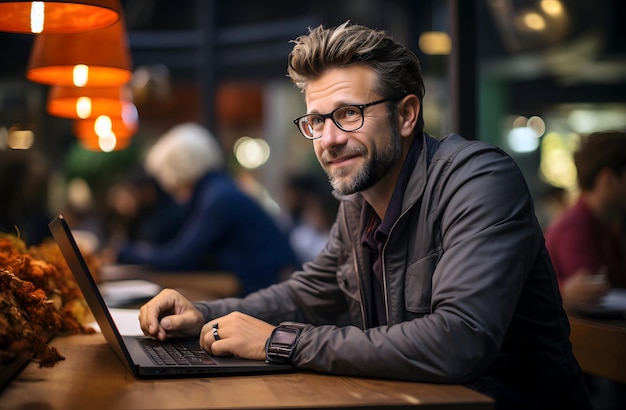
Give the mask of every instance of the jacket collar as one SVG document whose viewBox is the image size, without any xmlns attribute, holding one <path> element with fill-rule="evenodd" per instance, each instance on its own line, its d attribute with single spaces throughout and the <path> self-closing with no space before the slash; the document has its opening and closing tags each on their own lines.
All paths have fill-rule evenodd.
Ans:
<svg viewBox="0 0 626 410">
<path fill-rule="evenodd" d="M 428 178 L 428 167 L 434 154 L 439 146 L 439 141 L 426 133 L 426 132 L 422 132 L 416 137 L 421 138 L 421 150 L 417 162 L 408 182 L 405 192 L 402 207 L 402 213 L 412 206 L 414 204 L 422 197 Z"/>
</svg>

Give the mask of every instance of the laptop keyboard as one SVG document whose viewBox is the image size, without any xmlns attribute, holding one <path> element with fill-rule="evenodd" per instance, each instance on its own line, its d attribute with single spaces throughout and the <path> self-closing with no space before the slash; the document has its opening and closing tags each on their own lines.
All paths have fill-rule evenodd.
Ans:
<svg viewBox="0 0 626 410">
<path fill-rule="evenodd" d="M 150 339 L 141 339 L 140 341 L 143 348 L 156 365 L 176 366 L 177 365 L 216 365 L 217 363 L 203 350 L 198 346 L 193 347 L 181 342 L 160 342 Z"/>
</svg>

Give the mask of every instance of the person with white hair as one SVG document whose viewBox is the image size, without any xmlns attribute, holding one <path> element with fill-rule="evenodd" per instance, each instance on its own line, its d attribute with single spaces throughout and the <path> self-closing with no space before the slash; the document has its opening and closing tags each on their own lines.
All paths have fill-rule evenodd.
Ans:
<svg viewBox="0 0 626 410">
<path fill-rule="evenodd" d="M 205 127 L 191 122 L 175 126 L 159 138 L 157 142 L 149 149 L 144 164 L 147 174 L 154 178 L 165 192 L 187 207 L 187 215 L 177 235 L 164 244 L 151 244 L 132 242 L 123 245 L 117 252 L 117 263 L 146 265 L 159 271 L 227 271 L 236 274 L 241 284 L 241 294 L 244 295 L 277 282 L 295 267 L 296 259 L 286 237 L 275 220 L 252 198 L 242 191 L 225 169 L 225 159 L 219 142 Z"/>
</svg>

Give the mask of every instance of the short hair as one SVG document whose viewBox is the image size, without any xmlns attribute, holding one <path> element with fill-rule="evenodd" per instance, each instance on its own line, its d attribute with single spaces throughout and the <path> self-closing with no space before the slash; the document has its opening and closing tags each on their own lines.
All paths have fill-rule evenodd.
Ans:
<svg viewBox="0 0 626 410">
<path fill-rule="evenodd" d="M 417 56 L 405 46 L 395 40 L 384 31 L 372 29 L 361 25 L 352 25 L 348 21 L 336 27 L 327 29 L 321 25 L 313 29 L 309 29 L 309 34 L 300 36 L 291 42 L 295 44 L 289 55 L 288 62 L 288 73 L 291 81 L 304 93 L 310 80 L 318 78 L 331 68 L 351 66 L 357 64 L 365 64 L 371 67 L 377 75 L 378 83 L 374 85 L 376 91 L 386 98 L 402 98 L 409 94 L 415 94 L 422 104 L 425 90 L 421 69 Z M 421 106 L 417 126 L 422 131 L 424 124 Z"/>
<path fill-rule="evenodd" d="M 603 131 L 596 132 L 582 138 L 580 146 L 574 154 L 574 161 L 577 171 L 577 175 L 579 187 L 583 190 L 589 190 L 594 187 L 596 178 L 600 171 L 606 168 L 610 169 L 614 174 L 619 176 L 626 168 L 626 132 L 616 131 Z"/>
<path fill-rule="evenodd" d="M 212 170 L 216 170 L 224 166 L 225 161 L 221 146 L 214 136 L 204 127 L 196 123 L 188 122 L 173 127 L 159 138 L 157 142 L 150 148 L 146 156 L 144 166 L 148 175 L 152 176 L 166 191 L 172 191 L 177 187 L 185 184 L 194 183 L 206 173 Z"/>
</svg>

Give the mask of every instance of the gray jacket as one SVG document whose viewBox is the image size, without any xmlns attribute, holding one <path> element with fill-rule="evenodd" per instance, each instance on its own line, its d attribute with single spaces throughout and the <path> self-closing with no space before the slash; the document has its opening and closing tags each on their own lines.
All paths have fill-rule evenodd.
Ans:
<svg viewBox="0 0 626 410">
<path fill-rule="evenodd" d="M 466 140 L 455 134 L 438 141 L 422 133 L 422 149 L 404 195 L 401 215 L 393 227 L 383 252 L 385 301 L 388 326 L 369 326 L 371 266 L 367 253 L 361 245 L 362 229 L 360 217 L 364 199 L 359 193 L 343 197 L 327 246 L 317 257 L 286 281 L 241 299 L 232 299 L 196 304 L 208 320 L 237 309 L 275 324 L 288 320 L 310 324 L 301 335 L 294 352 L 293 363 L 299 368 L 339 374 L 381 377 L 427 382 L 464 383 L 493 396 L 505 404 L 510 397 L 519 406 L 575 402 L 575 408 L 588 402 L 580 371 L 571 351 L 568 320 L 562 308 L 558 287 L 524 177 L 512 159 L 498 148 L 483 142 Z"/>
</svg>

